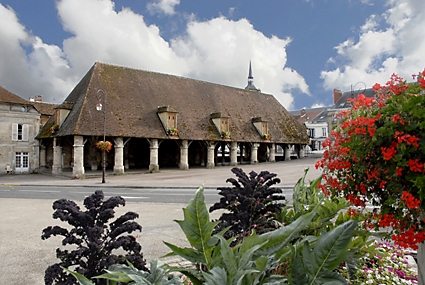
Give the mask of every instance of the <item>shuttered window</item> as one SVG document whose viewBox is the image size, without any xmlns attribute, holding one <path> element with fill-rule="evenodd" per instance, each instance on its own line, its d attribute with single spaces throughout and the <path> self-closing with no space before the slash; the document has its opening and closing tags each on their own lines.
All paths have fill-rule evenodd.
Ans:
<svg viewBox="0 0 425 285">
<path fill-rule="evenodd" d="M 14 123 L 13 125 L 12 123 L 12 141 L 28 141 L 28 128 L 29 128 L 28 124 L 18 124 Z"/>
</svg>

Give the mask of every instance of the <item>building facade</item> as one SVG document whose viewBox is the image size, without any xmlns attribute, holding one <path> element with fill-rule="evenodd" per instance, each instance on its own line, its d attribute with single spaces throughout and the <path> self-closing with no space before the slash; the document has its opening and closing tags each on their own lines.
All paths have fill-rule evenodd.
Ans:
<svg viewBox="0 0 425 285">
<path fill-rule="evenodd" d="M 38 170 L 39 164 L 39 142 L 35 138 L 40 128 L 40 113 L 27 101 L 1 87 L 0 88 L 0 173 L 5 174 L 18 173 L 30 173 Z"/>
<path fill-rule="evenodd" d="M 241 89 L 180 77 L 100 63 L 95 63 L 61 105 L 57 107 L 54 114 L 46 124 L 37 137 L 40 141 L 41 148 L 47 150 L 39 156 L 41 163 L 51 167 L 53 174 L 59 174 L 63 171 L 72 171 L 72 175 L 77 178 L 84 178 L 86 170 L 101 169 L 103 162 L 103 152 L 96 148 L 97 142 L 105 140 L 111 142 L 113 148 L 105 154 L 106 168 L 117 174 L 123 174 L 126 169 L 145 169 L 153 173 L 164 167 L 177 167 L 184 170 L 194 167 L 212 168 L 217 165 L 226 164 L 234 165 L 270 161 L 276 161 L 276 146 L 279 145 L 283 150 L 294 148 L 302 158 L 305 145 L 309 142 L 305 127 L 297 122 L 277 100 L 271 95 L 261 93 L 258 89 Z M 288 160 L 290 156 L 288 151 L 284 156 Z M 251 77 L 249 86 L 253 86 Z"/>
</svg>

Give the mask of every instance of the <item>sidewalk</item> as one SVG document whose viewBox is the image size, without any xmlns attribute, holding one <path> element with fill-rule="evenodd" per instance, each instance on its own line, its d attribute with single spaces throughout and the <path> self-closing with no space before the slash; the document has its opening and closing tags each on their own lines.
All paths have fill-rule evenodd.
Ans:
<svg viewBox="0 0 425 285">
<path fill-rule="evenodd" d="M 140 171 L 128 171 L 123 175 L 114 175 L 111 171 L 107 171 L 105 179 L 107 183 L 101 184 L 101 171 L 86 171 L 86 179 L 73 179 L 69 177 L 71 173 L 64 173 L 64 176 L 55 176 L 48 174 L 29 174 L 7 175 L 0 176 L 0 185 L 6 185 L 49 186 L 53 185 L 60 186 L 64 185 L 68 186 L 91 187 L 112 187 L 153 188 L 157 187 L 166 188 L 197 188 L 204 183 L 206 188 L 215 188 L 227 185 L 225 181 L 229 178 L 235 178 L 235 175 L 231 172 L 232 166 L 217 166 L 213 169 L 197 168 L 186 170 L 180 170 L 176 168 L 170 169 L 162 169 L 156 173 L 151 173 Z M 243 169 L 245 173 L 249 174 L 249 172 L 254 171 L 258 173 L 266 170 L 272 173 L 276 173 L 277 177 L 281 179 L 281 185 L 294 185 L 303 174 L 305 168 L 309 168 L 307 178 L 313 180 L 322 174 L 313 167 L 318 158 L 307 158 L 271 163 L 263 163 L 254 165 L 246 164 L 236 166 Z"/>
<path fill-rule="evenodd" d="M 0 269 L 0 279 L 2 284 L 22 284 L 43 285 L 44 269 L 59 261 L 55 257 L 55 249 L 61 246 L 61 238 L 56 236 L 42 242 L 41 237 L 42 229 L 48 226 L 59 225 L 64 228 L 65 224 L 52 218 L 52 206 L 53 200 L 12 199 L 0 198 L 0 254 L 2 262 Z M 107 174 L 106 183 L 102 184 L 100 176 L 96 172 L 97 177 L 89 178 L 80 180 L 48 175 L 35 174 L 21 175 L 8 175 L 0 176 L 0 185 L 12 185 L 16 187 L 27 185 L 34 186 L 70 186 L 95 187 L 99 189 L 107 187 L 152 188 L 171 188 L 181 187 L 197 189 L 204 183 L 206 188 L 216 188 L 222 186 L 229 186 L 225 179 L 237 177 L 231 172 L 231 166 L 218 166 L 214 169 L 197 168 L 185 171 L 174 169 L 168 169 L 162 170 L 158 173 L 147 173 L 129 174 L 118 176 Z M 188 206 L 181 204 L 151 203 L 147 202 L 139 203 L 127 202 L 125 207 L 117 208 L 115 218 L 129 211 L 133 211 L 139 214 L 137 221 L 143 228 L 142 232 L 133 233 L 142 247 L 142 251 L 147 263 L 171 251 L 162 242 L 166 241 L 179 246 L 188 246 L 184 235 L 175 220 L 183 220 L 182 208 Z M 258 173 L 265 170 L 276 174 L 281 180 L 280 186 L 293 186 L 304 173 L 305 167 L 310 169 L 306 180 L 313 180 L 321 174 L 313 168 L 317 158 L 306 158 L 297 160 L 239 166 L 247 173 L 254 171 Z M 178 262 L 179 259 L 167 259 L 167 262 Z M 217 218 L 219 214 L 213 213 L 212 218 Z M 80 206 L 82 201 L 77 201 Z"/>
</svg>

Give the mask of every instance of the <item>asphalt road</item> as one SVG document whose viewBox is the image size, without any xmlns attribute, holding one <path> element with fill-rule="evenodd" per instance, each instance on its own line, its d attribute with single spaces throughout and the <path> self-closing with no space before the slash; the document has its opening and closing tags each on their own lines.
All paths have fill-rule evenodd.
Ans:
<svg viewBox="0 0 425 285">
<path fill-rule="evenodd" d="M 194 196 L 196 189 L 190 188 L 168 188 L 164 189 L 152 188 L 120 188 L 116 187 L 112 188 L 102 188 L 66 186 L 21 186 L 12 185 L 8 186 L 0 186 L 0 198 L 50 200 L 67 199 L 77 201 L 82 201 L 86 197 L 92 194 L 97 190 L 102 190 L 106 198 L 114 196 L 121 196 L 128 202 L 170 203 L 183 204 L 187 204 Z M 207 204 L 212 204 L 220 200 L 217 189 L 204 189 L 205 200 Z M 288 201 L 292 201 L 292 187 L 282 188 L 284 195 Z"/>
</svg>

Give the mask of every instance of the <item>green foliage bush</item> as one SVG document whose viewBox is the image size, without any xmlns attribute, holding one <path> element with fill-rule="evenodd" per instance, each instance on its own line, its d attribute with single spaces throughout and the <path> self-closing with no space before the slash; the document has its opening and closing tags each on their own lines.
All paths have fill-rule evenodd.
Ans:
<svg viewBox="0 0 425 285">
<path fill-rule="evenodd" d="M 240 168 L 233 171 L 240 178 L 241 184 L 230 178 L 235 188 L 221 188 L 222 197 L 219 203 L 214 204 L 216 208 L 227 209 L 237 201 L 245 201 L 245 207 L 232 208 L 229 218 L 216 221 L 211 221 L 204 197 L 204 188 L 200 187 L 194 197 L 183 210 L 184 220 L 175 220 L 185 235 L 190 247 L 181 247 L 165 242 L 172 252 L 166 256 L 177 255 L 192 263 L 194 267 L 171 267 L 155 263 L 151 264 L 151 273 L 138 270 L 131 265 L 115 265 L 109 268 L 106 274 L 97 277 L 124 284 L 183 284 L 172 274 L 178 272 L 188 279 L 184 284 L 202 285 L 253 285 L 289 284 L 294 285 L 347 284 L 347 280 L 336 270 L 346 264 L 353 273 L 357 267 L 355 262 L 357 250 L 366 244 L 368 235 L 364 232 L 358 230 L 356 218 L 344 212 L 348 205 L 344 198 L 332 199 L 323 196 L 317 186 L 318 178 L 306 186 L 305 179 L 306 172 L 294 188 L 293 207 L 274 202 L 282 199 L 278 188 L 269 187 L 279 181 L 274 173 L 262 172 L 258 175 L 252 171 L 249 178 Z M 283 221 L 283 226 L 261 233 L 254 228 L 235 231 L 231 221 L 241 224 L 237 217 L 245 217 L 246 221 L 262 220 L 261 214 L 255 211 L 255 205 L 262 204 L 260 210 L 272 205 L 278 205 L 280 209 L 272 207 L 274 219 Z M 82 284 L 94 284 L 83 276 L 73 273 Z M 224 220 L 228 221 L 227 226 L 220 225 Z M 226 233 L 231 230 L 230 238 L 226 238 Z"/>
</svg>

